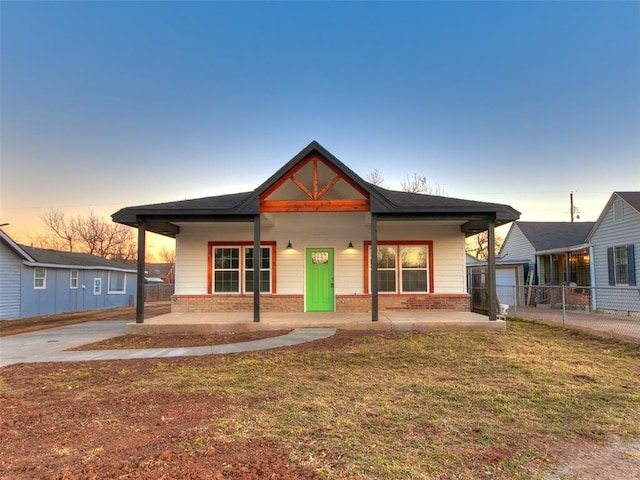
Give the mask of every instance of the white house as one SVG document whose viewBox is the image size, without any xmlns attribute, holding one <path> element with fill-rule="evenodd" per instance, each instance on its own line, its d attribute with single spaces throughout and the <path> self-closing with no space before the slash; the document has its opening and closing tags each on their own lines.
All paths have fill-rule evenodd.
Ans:
<svg viewBox="0 0 640 480">
<path fill-rule="evenodd" d="M 175 293 L 172 300 L 172 312 L 207 312 L 254 311 L 254 321 L 259 321 L 260 312 L 371 312 L 372 320 L 377 320 L 379 309 L 423 311 L 437 309 L 468 311 L 470 307 L 466 284 L 464 239 L 468 236 L 489 229 L 492 238 L 494 227 L 516 220 L 520 214 L 510 206 L 388 190 L 366 182 L 316 142 L 312 142 L 260 186 L 251 192 L 124 208 L 112 215 L 114 221 L 138 228 L 139 248 L 139 270 L 143 269 L 145 232 L 149 231 L 176 238 Z M 143 313 L 138 311 L 138 322 L 143 322 Z"/>
</svg>

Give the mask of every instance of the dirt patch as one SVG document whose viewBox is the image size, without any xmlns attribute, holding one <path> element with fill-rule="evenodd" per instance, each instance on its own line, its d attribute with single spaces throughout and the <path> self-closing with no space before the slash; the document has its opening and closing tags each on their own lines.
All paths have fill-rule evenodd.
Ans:
<svg viewBox="0 0 640 480">
<path fill-rule="evenodd" d="M 547 476 L 545 480 L 640 480 L 640 439 L 630 442 L 625 442 L 616 437 L 613 441 L 603 444 L 568 444 L 559 442 L 554 448 L 558 450 L 557 455 L 558 467 L 554 473 Z"/>
<path fill-rule="evenodd" d="M 287 334 L 291 330 L 276 330 L 274 331 L 268 331 L 212 334 L 203 335 L 201 334 L 159 334 L 127 335 L 115 337 L 98 342 L 84 345 L 69 350 L 81 351 L 85 350 L 122 349 L 167 348 L 178 348 L 217 345 L 247 342 L 280 336 Z"/>
<path fill-rule="evenodd" d="M 28 415 L 12 406 L 5 410 L 0 432 L 0 443 L 11 447 L 12 454 L 0 457 L 0 479 L 69 479 L 122 478 L 137 480 L 186 478 L 193 479 L 321 479 L 311 468 L 292 464 L 287 458 L 287 451 L 278 445 L 258 440 L 248 441 L 230 441 L 213 438 L 206 423 L 223 423 L 225 414 L 229 409 L 238 407 L 233 400 L 226 397 L 195 393 L 164 394 L 160 392 L 151 392 L 143 398 L 136 394 L 102 395 L 79 402 L 68 398 L 78 396 L 79 392 L 72 390 L 58 392 L 44 391 L 35 401 L 43 401 L 40 409 L 32 406 Z M 222 438 L 230 432 L 222 431 Z"/>
</svg>

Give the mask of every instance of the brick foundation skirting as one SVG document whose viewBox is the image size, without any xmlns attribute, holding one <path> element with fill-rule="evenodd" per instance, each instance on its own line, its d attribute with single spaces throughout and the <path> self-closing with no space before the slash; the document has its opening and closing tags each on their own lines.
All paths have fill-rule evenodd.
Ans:
<svg viewBox="0 0 640 480">
<path fill-rule="evenodd" d="M 470 311 L 470 296 L 466 294 L 434 294 L 412 295 L 378 295 L 379 311 L 426 311 L 433 310 Z M 190 313 L 201 312 L 253 312 L 253 295 L 172 295 L 172 312 Z M 261 295 L 260 300 L 260 311 L 265 312 L 304 312 L 304 297 L 300 295 Z M 371 311 L 371 295 L 336 295 L 336 313 L 348 313 L 367 312 Z"/>
</svg>

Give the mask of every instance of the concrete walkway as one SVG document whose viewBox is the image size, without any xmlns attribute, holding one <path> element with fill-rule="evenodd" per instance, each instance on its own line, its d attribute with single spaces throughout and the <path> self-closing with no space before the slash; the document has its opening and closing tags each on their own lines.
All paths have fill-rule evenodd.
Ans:
<svg viewBox="0 0 640 480">
<path fill-rule="evenodd" d="M 66 351 L 68 349 L 126 334 L 128 321 L 101 321 L 99 322 L 90 322 L 8 336 L 0 338 L 0 367 L 21 363 L 56 362 L 156 358 L 165 358 L 183 356 L 197 356 L 215 354 L 224 354 L 268 349 L 289 346 L 330 337 L 335 333 L 336 328 L 298 328 L 285 335 L 242 343 L 195 347 L 80 351 Z"/>
</svg>

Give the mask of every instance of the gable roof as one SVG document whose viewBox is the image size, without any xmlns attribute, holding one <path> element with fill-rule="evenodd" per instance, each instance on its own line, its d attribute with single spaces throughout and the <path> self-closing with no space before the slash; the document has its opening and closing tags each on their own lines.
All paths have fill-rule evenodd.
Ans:
<svg viewBox="0 0 640 480">
<path fill-rule="evenodd" d="M 527 222 L 517 221 L 515 223 L 536 251 L 541 251 L 569 247 L 582 244 L 586 242 L 586 238 L 595 222 Z"/>
<path fill-rule="evenodd" d="M 339 172 L 354 186 L 369 197 L 370 213 L 384 215 L 418 215 L 424 218 L 454 218 L 470 222 L 484 218 L 489 215 L 495 215 L 497 226 L 517 220 L 519 212 L 507 205 L 388 190 L 374 185 L 364 180 L 329 152 L 316 141 L 313 141 L 252 192 L 248 192 L 189 200 L 123 208 L 112 215 L 112 221 L 136 227 L 138 218 L 144 218 L 148 230 L 167 236 L 174 236 L 180 231 L 174 222 L 219 221 L 249 221 L 260 212 L 260 200 L 263 195 L 294 170 L 298 164 L 313 154 L 318 154 L 334 169 Z M 480 227 L 470 225 L 467 234 L 475 227 L 477 232 Z"/>
<path fill-rule="evenodd" d="M 5 232 L 0 229 L 0 241 L 9 247 L 14 253 L 25 261 L 35 261 L 35 259 L 30 256 L 22 247 L 11 239 Z"/>
<path fill-rule="evenodd" d="M 588 240 L 592 237 L 616 199 L 619 198 L 628 204 L 633 209 L 640 213 L 640 192 L 634 191 L 630 192 L 613 192 L 599 216 L 597 220 L 594 224 L 588 235 Z"/>
<path fill-rule="evenodd" d="M 112 270 L 132 272 L 136 272 L 135 266 L 112 260 L 107 259 L 86 253 L 66 252 L 21 245 L 19 246 L 34 260 L 25 262 L 31 266 L 45 266 L 62 268 L 67 267 L 82 269 L 89 269 Z"/>
</svg>

